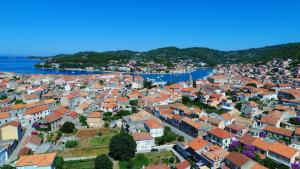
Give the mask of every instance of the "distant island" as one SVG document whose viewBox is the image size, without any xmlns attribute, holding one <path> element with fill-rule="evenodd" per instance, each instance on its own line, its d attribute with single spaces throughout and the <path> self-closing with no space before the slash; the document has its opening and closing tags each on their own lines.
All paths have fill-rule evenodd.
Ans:
<svg viewBox="0 0 300 169">
<path fill-rule="evenodd" d="M 152 50 L 145 52 L 141 52 L 126 50 L 99 52 L 87 51 L 89 52 L 81 52 L 73 54 L 61 54 L 49 57 L 37 57 L 31 56 L 30 59 L 40 59 L 43 61 L 34 66 L 38 68 L 63 69 L 85 70 L 92 71 L 111 71 L 149 73 L 183 73 L 190 72 L 204 66 L 212 67 L 218 64 L 247 63 L 258 63 L 262 64 L 275 58 L 280 59 L 285 59 L 290 58 L 299 61 L 300 59 L 300 43 L 289 43 L 279 45 L 269 46 L 258 48 L 253 48 L 244 50 L 228 51 L 221 51 L 207 48 L 199 47 L 185 48 L 181 49 L 176 47 L 169 47 Z"/>
</svg>

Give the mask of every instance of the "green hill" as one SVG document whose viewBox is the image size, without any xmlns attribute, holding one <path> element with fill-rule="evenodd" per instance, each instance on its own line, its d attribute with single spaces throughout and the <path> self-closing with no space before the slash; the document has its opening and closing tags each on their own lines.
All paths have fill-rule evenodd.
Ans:
<svg viewBox="0 0 300 169">
<path fill-rule="evenodd" d="M 37 64 L 36 67 L 52 67 L 53 63 L 58 63 L 61 68 L 83 68 L 91 66 L 96 67 L 106 67 L 110 65 L 119 66 L 126 64 L 130 60 L 135 60 L 139 65 L 147 64 L 152 61 L 154 63 L 159 63 L 171 67 L 175 64 L 181 61 L 197 64 L 201 62 L 207 63 L 208 65 L 213 66 L 217 64 L 242 63 L 256 63 L 260 62 L 262 63 L 273 59 L 274 58 L 283 58 L 281 59 L 290 58 L 300 60 L 300 43 L 289 43 L 279 45 L 248 49 L 244 50 L 230 51 L 222 51 L 206 48 L 199 47 L 185 48 L 182 49 L 174 47 L 161 48 L 145 52 L 141 52 L 126 50 L 115 51 L 99 52 L 81 52 L 73 54 L 62 54 L 50 57 L 41 64 Z"/>
</svg>

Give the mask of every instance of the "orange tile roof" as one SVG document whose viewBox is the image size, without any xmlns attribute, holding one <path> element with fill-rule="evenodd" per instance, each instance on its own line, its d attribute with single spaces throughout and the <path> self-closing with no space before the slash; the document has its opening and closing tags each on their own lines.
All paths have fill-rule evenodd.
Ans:
<svg viewBox="0 0 300 169">
<path fill-rule="evenodd" d="M 241 167 L 251 159 L 246 156 L 242 154 L 235 152 L 231 152 L 230 154 L 225 157 L 225 159 L 231 162 L 236 166 Z"/>
<path fill-rule="evenodd" d="M 234 118 L 231 114 L 227 113 L 225 113 L 221 115 L 224 119 L 224 120 L 228 121 L 229 120 L 235 119 Z"/>
<path fill-rule="evenodd" d="M 221 128 L 216 127 L 216 128 L 209 130 L 208 133 L 213 135 L 222 139 L 231 138 L 235 136 L 231 133 L 225 130 L 219 129 Z"/>
<path fill-rule="evenodd" d="M 132 136 L 136 142 L 137 141 L 150 140 L 154 139 L 153 138 L 150 134 L 150 133 L 145 132 L 141 132 L 139 133 L 133 133 Z"/>
<path fill-rule="evenodd" d="M 30 115 L 38 113 L 49 109 L 50 108 L 46 105 L 41 105 L 43 106 L 39 106 L 31 108 L 27 110 L 26 110 L 24 114 L 26 115 Z"/>
<path fill-rule="evenodd" d="M 284 144 L 278 142 L 274 142 L 276 143 L 271 144 L 269 148 L 269 151 L 271 151 L 275 153 L 290 159 L 291 158 L 297 153 L 297 150 L 291 147 L 287 146 Z"/>
<path fill-rule="evenodd" d="M 45 121 L 49 123 L 55 122 L 56 121 L 62 118 L 63 117 L 59 114 L 53 113 L 49 115 L 44 118 Z"/>
<path fill-rule="evenodd" d="M 201 127 L 201 123 L 195 121 L 187 117 L 183 117 L 182 120 L 182 121 L 191 126 L 197 129 L 199 129 Z"/>
<path fill-rule="evenodd" d="M 176 169 L 186 169 L 191 166 L 190 165 L 189 161 L 185 160 L 177 164 L 176 165 Z"/>
<path fill-rule="evenodd" d="M 293 133 L 293 131 L 287 129 L 274 127 L 275 126 L 266 126 L 266 127 L 262 129 L 265 131 L 266 131 L 282 135 L 286 136 L 291 137 Z"/>
<path fill-rule="evenodd" d="M 35 165 L 41 167 L 51 166 L 53 163 L 56 156 L 56 153 L 50 153 L 46 154 L 38 154 L 25 156 L 21 156 L 19 160 L 17 161 L 16 166 L 19 167 L 27 166 L 31 166 Z"/>
<path fill-rule="evenodd" d="M 146 121 L 145 122 L 145 126 L 146 124 L 149 128 L 153 129 L 162 128 L 163 127 L 159 122 L 154 119 L 150 119 Z"/>
<path fill-rule="evenodd" d="M 198 149 L 202 149 L 211 144 L 212 143 L 210 143 L 202 138 L 203 137 L 198 137 L 192 140 L 188 143 L 188 146 L 194 150 L 195 151 L 200 150 Z"/>
<path fill-rule="evenodd" d="M 13 120 L 15 121 L 11 121 L 2 125 L 1 127 L 10 126 L 18 127 L 22 125 L 21 124 L 19 121 Z"/>
<path fill-rule="evenodd" d="M 1 112 L 0 115 L 0 119 L 5 119 L 10 117 L 10 114 L 7 112 Z"/>
<path fill-rule="evenodd" d="M 167 164 L 155 164 L 157 165 L 153 165 L 145 167 L 145 169 L 169 169 L 169 168 Z"/>
<path fill-rule="evenodd" d="M 293 134 L 300 136 L 300 128 L 298 126 L 295 130 L 295 133 Z"/>
<path fill-rule="evenodd" d="M 102 113 L 100 112 L 92 112 L 88 114 L 88 118 L 101 118 L 102 117 Z"/>
</svg>

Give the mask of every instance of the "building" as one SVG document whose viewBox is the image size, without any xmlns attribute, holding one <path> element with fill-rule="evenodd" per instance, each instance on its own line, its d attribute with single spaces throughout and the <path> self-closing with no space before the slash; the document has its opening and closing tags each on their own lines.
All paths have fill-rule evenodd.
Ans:
<svg viewBox="0 0 300 169">
<path fill-rule="evenodd" d="M 136 148 L 137 152 L 146 152 L 151 151 L 152 147 L 155 146 L 155 141 L 153 137 L 152 137 L 150 133 L 145 132 L 141 132 L 139 133 L 134 133 L 132 134 L 133 138 L 136 142 L 137 147 Z"/>
<path fill-rule="evenodd" d="M 294 163 L 297 156 L 299 156 L 299 151 L 294 148 L 285 145 L 280 143 L 276 142 L 272 144 L 271 145 L 268 150 L 267 155 L 270 158 L 278 162 L 288 166 L 290 167 L 292 162 L 293 163 Z"/>
<path fill-rule="evenodd" d="M 242 154 L 236 152 L 232 152 L 227 156 L 226 156 L 224 161 L 225 165 L 223 168 L 238 169 L 267 169 L 267 168 L 259 164 L 253 160 Z"/>
<path fill-rule="evenodd" d="M 231 133 L 225 130 L 223 130 L 219 128 L 215 128 L 213 129 L 208 131 L 206 137 L 205 135 L 205 139 L 211 142 L 220 146 L 225 149 L 227 149 L 228 148 L 230 143 L 231 143 L 233 138 L 234 138 L 234 135 Z"/>
<path fill-rule="evenodd" d="M 19 169 L 54 169 L 54 163 L 56 155 L 56 153 L 50 153 L 46 154 L 38 154 L 25 156 L 21 156 L 19 160 L 16 163 L 16 168 Z"/>
<path fill-rule="evenodd" d="M 164 132 L 164 128 L 157 120 L 153 119 L 148 119 L 150 120 L 146 120 L 145 123 L 145 128 L 151 135 L 151 136 L 155 138 L 155 137 L 159 137 L 163 136 Z"/>
<path fill-rule="evenodd" d="M 241 110 L 241 112 L 244 116 L 252 118 L 255 116 L 257 116 L 259 113 L 258 106 L 256 102 L 252 101 L 248 102 L 246 102 L 246 103 L 242 105 Z"/>
<path fill-rule="evenodd" d="M 273 126 L 267 126 L 262 129 L 265 134 L 270 138 L 276 139 L 274 140 L 280 139 L 284 141 L 289 143 L 291 140 L 293 135 L 293 131 L 287 129 L 275 127 Z"/>
<path fill-rule="evenodd" d="M 0 140 L 13 140 L 11 139 L 19 141 L 22 137 L 23 131 L 21 125 L 21 123 L 17 121 L 13 121 L 9 122 L 5 124 L 0 127 L 0 133 L 1 135 Z"/>
<path fill-rule="evenodd" d="M 94 128 L 100 128 L 102 127 L 104 123 L 102 119 L 103 113 L 99 112 L 92 112 L 88 114 L 87 121 L 88 126 Z"/>
<path fill-rule="evenodd" d="M 51 113 L 50 109 L 49 108 L 47 105 L 42 105 L 40 106 L 34 107 L 29 109 L 24 112 L 25 122 L 27 124 L 33 124 L 35 122 L 44 118 Z"/>
</svg>

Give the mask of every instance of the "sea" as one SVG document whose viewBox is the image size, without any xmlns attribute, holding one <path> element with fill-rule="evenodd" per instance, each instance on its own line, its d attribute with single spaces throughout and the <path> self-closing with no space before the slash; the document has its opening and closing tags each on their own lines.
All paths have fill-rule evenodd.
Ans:
<svg viewBox="0 0 300 169">
<path fill-rule="evenodd" d="M 72 75 L 95 74 L 103 74 L 108 72 L 93 72 L 81 70 L 67 70 L 47 69 L 43 69 L 35 68 L 34 65 L 40 62 L 41 62 L 41 60 L 35 59 L 30 59 L 27 57 L 10 57 L 0 56 L 0 72 L 12 72 L 22 74 L 59 74 Z M 175 83 L 189 80 L 191 75 L 193 80 L 203 79 L 213 73 L 214 69 L 209 67 L 202 67 L 204 68 L 199 68 L 191 73 L 186 73 L 164 74 L 138 74 L 146 79 L 147 79 L 158 82 L 175 82 Z"/>
</svg>

